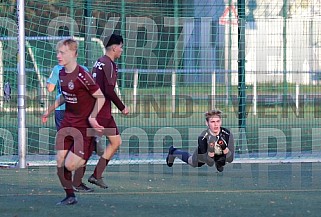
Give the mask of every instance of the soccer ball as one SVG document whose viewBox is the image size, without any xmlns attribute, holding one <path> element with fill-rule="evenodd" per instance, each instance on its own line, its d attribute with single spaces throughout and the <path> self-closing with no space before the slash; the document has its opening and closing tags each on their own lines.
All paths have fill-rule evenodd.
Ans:
<svg viewBox="0 0 321 217">
<path fill-rule="evenodd" d="M 223 153 L 223 151 L 220 145 L 216 142 L 215 141 L 214 150 L 215 155 L 222 155 Z"/>
</svg>

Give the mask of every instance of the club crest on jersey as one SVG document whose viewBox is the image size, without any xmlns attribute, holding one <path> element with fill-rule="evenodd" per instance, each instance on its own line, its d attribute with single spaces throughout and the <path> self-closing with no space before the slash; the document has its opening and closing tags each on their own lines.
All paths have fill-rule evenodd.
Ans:
<svg viewBox="0 0 321 217">
<path fill-rule="evenodd" d="M 70 81 L 68 84 L 68 88 L 71 90 L 75 89 L 74 88 L 74 84 L 73 81 Z"/>
</svg>

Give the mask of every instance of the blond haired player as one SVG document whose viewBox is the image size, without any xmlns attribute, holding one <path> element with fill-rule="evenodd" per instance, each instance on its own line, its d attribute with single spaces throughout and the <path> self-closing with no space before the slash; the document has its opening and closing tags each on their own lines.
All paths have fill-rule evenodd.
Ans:
<svg viewBox="0 0 321 217">
<path fill-rule="evenodd" d="M 49 115 L 59 106 L 65 102 L 66 107 L 64 117 L 56 137 L 57 163 L 57 174 L 62 186 L 66 193 L 66 197 L 56 205 L 71 205 L 77 203 L 77 201 L 72 183 L 72 172 L 84 166 L 91 155 L 93 150 L 93 137 L 88 134 L 88 129 L 93 128 L 98 131 L 103 131 L 103 126 L 99 125 L 96 119 L 98 113 L 101 109 L 105 101 L 103 94 L 89 72 L 88 72 L 77 63 L 78 43 L 73 39 L 65 39 L 57 43 L 57 56 L 58 64 L 64 67 L 59 72 L 59 79 L 61 87 L 61 94 L 60 98 L 56 99 L 55 103 L 49 107 L 42 117 L 42 121 L 45 123 Z"/>
</svg>

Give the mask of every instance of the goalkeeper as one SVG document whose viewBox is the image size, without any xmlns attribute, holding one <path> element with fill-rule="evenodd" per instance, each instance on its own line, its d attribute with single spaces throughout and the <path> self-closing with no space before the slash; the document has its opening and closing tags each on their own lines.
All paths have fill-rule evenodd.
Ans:
<svg viewBox="0 0 321 217">
<path fill-rule="evenodd" d="M 221 172 L 224 170 L 224 166 L 227 162 L 232 163 L 234 156 L 234 139 L 232 133 L 227 129 L 221 126 L 222 124 L 222 111 L 214 109 L 205 113 L 206 124 L 208 128 L 202 132 L 198 138 L 198 146 L 191 156 L 188 152 L 182 151 L 172 146 L 169 149 L 168 155 L 166 159 L 166 162 L 169 167 L 172 167 L 175 159 L 177 157 L 186 163 L 194 167 L 200 167 L 206 164 L 211 167 L 215 164 L 217 171 Z"/>
</svg>

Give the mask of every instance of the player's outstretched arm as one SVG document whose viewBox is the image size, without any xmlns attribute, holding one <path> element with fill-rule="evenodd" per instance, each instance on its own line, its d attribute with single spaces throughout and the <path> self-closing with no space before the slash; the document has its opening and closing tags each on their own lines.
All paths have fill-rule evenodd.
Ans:
<svg viewBox="0 0 321 217">
<path fill-rule="evenodd" d="M 54 103 L 48 107 L 48 108 L 42 116 L 42 122 L 45 123 L 47 122 L 48 118 L 53 111 L 58 107 L 65 102 L 64 98 L 61 94 L 60 97 L 56 99 Z"/>
</svg>

